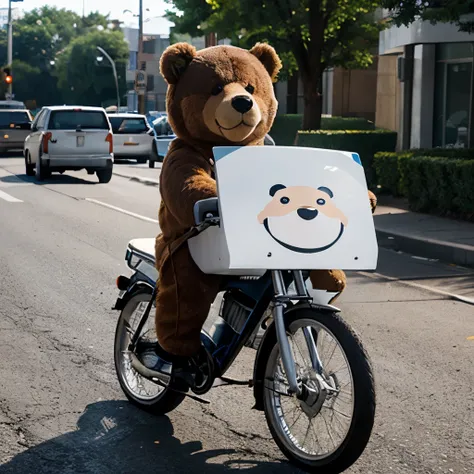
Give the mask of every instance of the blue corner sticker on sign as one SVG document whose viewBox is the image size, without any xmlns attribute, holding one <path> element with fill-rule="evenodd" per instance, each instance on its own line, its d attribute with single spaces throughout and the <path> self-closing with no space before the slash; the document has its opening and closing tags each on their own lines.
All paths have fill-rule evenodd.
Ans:
<svg viewBox="0 0 474 474">
<path fill-rule="evenodd" d="M 362 166 L 362 165 L 359 155 L 357 153 L 353 153 L 352 156 L 353 160 L 357 163 Z"/>
<path fill-rule="evenodd" d="M 242 147 L 238 146 L 220 146 L 218 147 L 213 147 L 213 152 L 215 161 L 217 161 L 223 158 L 233 152 Z"/>
</svg>

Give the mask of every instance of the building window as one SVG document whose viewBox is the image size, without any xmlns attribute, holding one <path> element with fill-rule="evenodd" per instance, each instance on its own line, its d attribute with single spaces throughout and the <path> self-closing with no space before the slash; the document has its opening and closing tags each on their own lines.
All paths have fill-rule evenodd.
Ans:
<svg viewBox="0 0 474 474">
<path fill-rule="evenodd" d="M 471 107 L 473 91 L 473 62 L 474 48 L 472 43 L 447 43 L 437 45 L 436 55 L 437 59 L 435 77 L 434 122 L 433 147 L 471 147 L 474 143 L 474 133 L 472 133 Z"/>
<path fill-rule="evenodd" d="M 148 54 L 154 54 L 155 52 L 155 40 L 153 39 L 151 40 L 143 41 L 143 53 Z"/>
<path fill-rule="evenodd" d="M 128 70 L 132 70 L 133 71 L 137 69 L 137 52 L 130 51 L 129 55 Z"/>
<path fill-rule="evenodd" d="M 151 74 L 147 76 L 147 91 L 153 91 L 154 89 L 154 75 L 151 75 Z"/>
</svg>

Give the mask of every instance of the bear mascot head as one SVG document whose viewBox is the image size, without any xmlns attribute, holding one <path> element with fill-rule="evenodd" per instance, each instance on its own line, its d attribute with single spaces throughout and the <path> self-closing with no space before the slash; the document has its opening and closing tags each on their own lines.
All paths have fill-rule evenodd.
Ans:
<svg viewBox="0 0 474 474">
<path fill-rule="evenodd" d="M 178 43 L 169 47 L 162 56 L 160 63 L 161 72 L 169 86 L 167 94 L 167 110 L 170 124 L 178 138 L 190 144 L 208 149 L 214 146 L 234 144 L 243 145 L 260 145 L 273 124 L 277 109 L 277 103 L 272 85 L 282 65 L 280 60 L 273 47 L 267 44 L 257 43 L 250 51 L 232 46 L 216 46 L 197 51 L 192 45 L 185 43 Z"/>
</svg>

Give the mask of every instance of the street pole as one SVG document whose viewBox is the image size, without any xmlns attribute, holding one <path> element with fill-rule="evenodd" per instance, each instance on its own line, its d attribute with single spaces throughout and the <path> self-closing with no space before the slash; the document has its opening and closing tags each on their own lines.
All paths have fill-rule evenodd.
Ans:
<svg viewBox="0 0 474 474">
<path fill-rule="evenodd" d="M 142 68 L 142 63 L 143 41 L 143 0 L 139 0 L 139 12 L 138 17 L 139 21 L 138 44 L 138 69 L 141 70 Z M 140 93 L 137 98 L 138 98 L 138 112 L 141 114 L 145 114 L 145 95 Z"/>
<path fill-rule="evenodd" d="M 11 0 L 9 0 L 8 17 L 8 37 L 7 58 L 7 62 L 9 67 L 11 68 L 13 57 L 13 48 L 12 41 L 13 43 L 12 24 L 12 17 Z M 8 92 L 10 95 L 10 100 L 12 97 L 12 83 L 11 83 L 9 84 L 8 85 Z"/>
<path fill-rule="evenodd" d="M 108 59 L 112 66 L 115 81 L 117 97 L 117 113 L 118 113 L 120 106 L 120 97 L 118 81 L 118 77 L 117 75 L 115 63 L 108 53 L 102 48 L 98 46 L 97 45 L 97 50 L 98 50 Z"/>
</svg>

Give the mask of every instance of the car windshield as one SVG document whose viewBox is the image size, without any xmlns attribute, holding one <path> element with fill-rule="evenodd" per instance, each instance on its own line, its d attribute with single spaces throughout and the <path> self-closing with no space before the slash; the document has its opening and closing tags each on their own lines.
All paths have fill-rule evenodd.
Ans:
<svg viewBox="0 0 474 474">
<path fill-rule="evenodd" d="M 140 118 L 133 118 L 109 117 L 112 127 L 114 134 L 140 134 L 148 132 L 148 127 L 144 119 Z"/>
<path fill-rule="evenodd" d="M 56 110 L 51 113 L 49 124 L 49 129 L 54 130 L 85 130 L 89 129 L 108 130 L 109 127 L 105 113 L 100 111 L 66 110 Z"/>
<path fill-rule="evenodd" d="M 26 123 L 30 121 L 29 115 L 25 112 L 0 112 L 0 127 L 5 128 L 9 128 L 11 124 L 15 124 Z"/>
<path fill-rule="evenodd" d="M 155 131 L 158 136 L 163 135 L 174 135 L 174 133 L 168 121 L 166 116 L 163 116 L 153 122 L 153 127 Z"/>
</svg>

